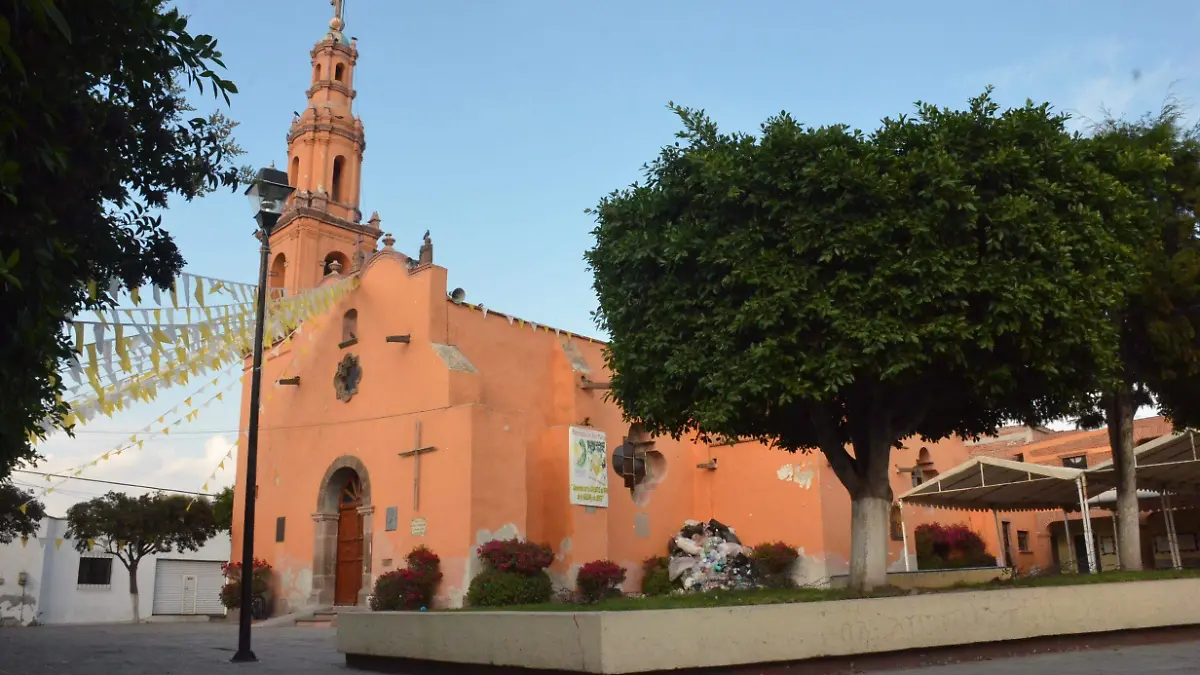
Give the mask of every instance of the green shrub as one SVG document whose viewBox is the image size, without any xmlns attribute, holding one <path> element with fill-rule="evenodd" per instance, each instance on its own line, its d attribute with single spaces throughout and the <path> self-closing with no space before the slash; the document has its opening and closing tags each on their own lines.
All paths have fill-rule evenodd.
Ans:
<svg viewBox="0 0 1200 675">
<path fill-rule="evenodd" d="M 676 585 L 671 582 L 668 570 L 664 569 L 653 569 L 645 572 L 642 581 L 642 593 L 648 596 L 662 596 L 671 594 L 676 589 Z"/>
<path fill-rule="evenodd" d="M 797 549 L 783 542 L 775 542 L 758 544 L 751 549 L 750 556 L 758 583 L 764 587 L 774 589 L 792 588 L 795 584 L 791 576 L 791 568 L 799 557 L 799 553 Z"/>
<path fill-rule="evenodd" d="M 593 603 L 603 599 L 621 595 L 620 586 L 626 579 L 626 569 L 609 560 L 598 560 L 583 565 L 578 572 L 576 584 L 580 596 L 584 602 Z"/>
<path fill-rule="evenodd" d="M 982 538 L 968 527 L 960 524 L 948 525 L 933 523 L 919 526 L 914 531 L 915 544 L 919 569 L 943 569 L 981 567 L 995 567 L 997 558 L 987 553 L 985 543 Z"/>
<path fill-rule="evenodd" d="M 467 594 L 467 605 L 474 607 L 497 607 L 548 603 L 552 595 L 552 582 L 545 570 L 529 575 L 515 572 L 504 572 L 489 568 L 472 579 Z"/>
<path fill-rule="evenodd" d="M 222 588 L 220 594 L 220 600 L 227 609 L 240 609 L 241 598 L 242 562 L 231 562 L 229 563 L 222 563 L 221 568 L 227 582 Z M 254 558 L 252 568 L 252 582 L 253 596 L 266 598 L 269 593 L 272 566 L 264 560 Z"/>
<path fill-rule="evenodd" d="M 437 586 L 441 580 L 440 559 L 437 555 L 424 546 L 418 546 L 406 556 L 407 568 L 394 570 L 377 577 L 369 602 L 370 608 L 375 611 L 384 611 L 417 610 L 428 607 L 431 603 Z"/>
<path fill-rule="evenodd" d="M 670 581 L 668 568 L 669 560 L 666 556 L 653 556 L 643 561 L 642 594 L 649 596 L 661 596 L 668 595 L 681 586 Z"/>
</svg>

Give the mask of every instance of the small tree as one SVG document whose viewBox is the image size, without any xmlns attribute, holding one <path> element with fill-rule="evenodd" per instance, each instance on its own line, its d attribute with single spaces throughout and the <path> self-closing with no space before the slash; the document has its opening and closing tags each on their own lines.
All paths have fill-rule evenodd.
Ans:
<svg viewBox="0 0 1200 675">
<path fill-rule="evenodd" d="M 975 439 L 1014 419 L 1030 423 L 1060 416 L 1096 373 L 1112 374 L 1117 330 L 1108 316 L 1121 305 L 1121 283 L 1131 270 L 1131 253 L 1113 230 L 1123 219 L 1100 216 L 1128 209 L 1129 189 L 1091 164 L 1078 139 L 1065 131 L 1066 117 L 1034 103 L 1001 112 L 987 92 L 958 112 L 921 104 L 914 116 L 885 121 L 870 137 L 842 126 L 805 128 L 784 112 L 763 125 L 760 136 L 722 134 L 704 113 L 672 106 L 685 128 L 646 170 L 646 182 L 602 198 L 597 209 L 596 245 L 587 255 L 599 301 L 598 324 L 612 336 L 606 352 L 613 396 L 629 419 L 641 421 L 649 431 L 677 437 L 694 431 L 703 442 L 756 439 L 792 452 L 819 448 L 852 498 L 851 588 L 865 591 L 886 581 L 892 448 L 914 434 L 929 442 L 955 435 Z"/>
<path fill-rule="evenodd" d="M 136 497 L 110 491 L 105 495 L 71 506 L 67 513 L 68 528 L 67 537 L 74 540 L 74 547 L 81 552 L 97 548 L 119 559 L 128 571 L 133 623 L 140 621 L 137 573 L 140 562 L 147 556 L 177 551 L 196 551 L 217 532 L 211 504 L 204 498 L 193 503 L 188 497 L 158 493 Z"/>
<path fill-rule="evenodd" d="M 215 497 L 213 501 L 212 507 L 214 522 L 218 531 L 222 532 L 231 533 L 233 520 L 234 500 L 233 487 L 226 487 L 219 492 Z"/>
<path fill-rule="evenodd" d="M 6 481 L 0 481 L 0 544 L 7 544 L 18 538 L 36 536 L 41 520 L 45 517 L 44 506 L 38 501 L 31 501 L 34 495 Z"/>
</svg>

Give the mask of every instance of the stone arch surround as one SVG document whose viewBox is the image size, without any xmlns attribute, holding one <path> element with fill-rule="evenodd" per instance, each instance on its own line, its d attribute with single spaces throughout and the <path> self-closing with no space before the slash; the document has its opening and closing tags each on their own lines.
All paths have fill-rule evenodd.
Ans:
<svg viewBox="0 0 1200 675">
<path fill-rule="evenodd" d="M 363 576 L 356 605 L 365 606 L 371 590 L 372 553 L 373 549 L 373 516 L 375 508 L 372 501 L 369 473 L 364 463 L 359 458 L 349 455 L 344 455 L 334 460 L 327 469 L 318 488 L 316 511 L 313 513 L 314 531 L 312 574 L 312 589 L 308 604 L 316 606 L 331 606 L 334 602 L 338 516 L 341 480 L 352 472 L 358 476 L 363 504 L 357 509 L 363 520 Z"/>
</svg>

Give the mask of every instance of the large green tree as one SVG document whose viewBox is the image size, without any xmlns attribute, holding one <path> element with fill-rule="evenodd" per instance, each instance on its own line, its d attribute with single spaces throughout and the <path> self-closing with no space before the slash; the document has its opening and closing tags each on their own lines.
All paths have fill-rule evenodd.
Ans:
<svg viewBox="0 0 1200 675">
<path fill-rule="evenodd" d="M 20 488 L 8 481 L 0 480 L 0 544 L 7 544 L 20 537 L 32 537 L 36 535 L 41 521 L 45 516 L 44 508 L 41 502 L 34 500 L 34 494 Z"/>
<path fill-rule="evenodd" d="M 1182 110 L 1172 103 L 1157 114 L 1130 121 L 1108 117 L 1095 127 L 1086 144 L 1095 164 L 1124 182 L 1138 201 L 1126 213 L 1132 215 L 1131 246 L 1137 257 L 1136 273 L 1127 279 L 1125 305 L 1112 316 L 1120 332 L 1119 375 L 1108 388 L 1094 389 L 1081 400 L 1079 424 L 1084 428 L 1107 427 L 1117 482 L 1117 533 L 1121 542 L 1141 541 L 1135 465 L 1133 423 L 1137 407 L 1155 404 L 1177 426 L 1200 426 L 1200 240 L 1196 214 L 1200 204 L 1200 134 L 1196 128 L 1184 126 Z M 1118 547 L 1122 569 L 1142 569 L 1141 546 L 1125 545 Z"/>
<path fill-rule="evenodd" d="M 8 387 L 0 402 L 0 478 L 17 464 L 38 458 L 31 440 L 61 426 L 67 407 L 57 370 L 72 348 L 63 324 L 72 315 L 113 304 L 109 282 L 116 279 L 122 286 L 168 285 L 185 263 L 158 215 L 172 196 L 190 199 L 213 190 L 236 185 L 240 172 L 230 162 L 240 150 L 230 138 L 234 123 L 220 114 L 193 118 L 184 90 L 195 87 L 227 99 L 237 89 L 217 73 L 223 66 L 213 37 L 189 33 L 186 19 L 162 0 L 93 0 L 63 3 L 52 0 L 0 0 L 0 316 L 4 317 L 4 339 L 0 341 L 0 378 Z M 89 281 L 98 282 L 99 295 L 93 298 L 87 290 Z"/>
<path fill-rule="evenodd" d="M 81 552 L 98 549 L 115 557 L 122 562 L 128 573 L 133 623 L 140 622 L 138 572 L 142 559 L 149 555 L 197 550 L 217 533 L 211 503 L 204 498 L 194 501 L 188 497 L 158 493 L 133 497 L 111 491 L 104 495 L 72 506 L 67 511 L 67 537 L 73 539 L 75 548 Z"/>
<path fill-rule="evenodd" d="M 611 336 L 606 362 L 613 371 L 611 393 L 630 418 L 661 434 L 697 433 L 703 440 L 757 439 L 790 451 L 820 449 L 852 498 L 851 586 L 862 591 L 886 582 L 891 449 L 912 435 L 932 442 L 955 434 L 972 438 L 993 432 L 1008 419 L 1034 422 L 1058 416 L 1097 373 L 1112 373 L 1117 328 L 1106 318 L 1122 301 L 1120 283 L 1133 264 L 1124 238 L 1114 234 L 1130 198 L 1124 186 L 1089 162 L 1078 138 L 1065 131 L 1066 117 L 1034 103 L 1000 112 L 989 91 L 960 111 L 919 104 L 915 115 L 886 120 L 869 136 L 843 126 L 805 127 L 785 112 L 766 121 L 758 135 L 724 134 L 704 113 L 672 106 L 685 127 L 646 169 L 646 182 L 609 194 L 596 207 L 595 247 L 587 253 L 599 302 L 597 321 Z"/>
</svg>

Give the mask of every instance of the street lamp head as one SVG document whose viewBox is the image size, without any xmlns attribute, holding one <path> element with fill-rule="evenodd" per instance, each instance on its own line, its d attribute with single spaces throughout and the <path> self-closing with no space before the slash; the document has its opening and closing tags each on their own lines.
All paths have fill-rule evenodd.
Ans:
<svg viewBox="0 0 1200 675">
<path fill-rule="evenodd" d="M 255 217 L 266 230 L 275 223 L 282 212 L 285 201 L 295 189 L 288 184 L 288 175 L 283 171 L 271 167 L 260 169 L 245 192 L 250 201 L 253 213 Z"/>
</svg>

